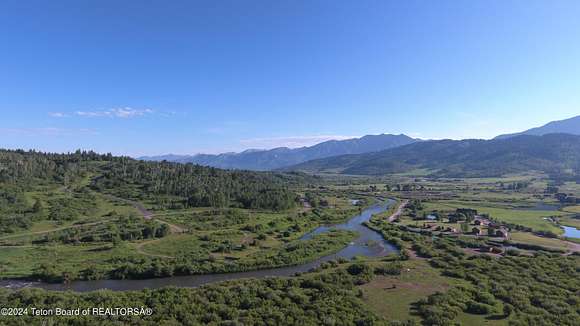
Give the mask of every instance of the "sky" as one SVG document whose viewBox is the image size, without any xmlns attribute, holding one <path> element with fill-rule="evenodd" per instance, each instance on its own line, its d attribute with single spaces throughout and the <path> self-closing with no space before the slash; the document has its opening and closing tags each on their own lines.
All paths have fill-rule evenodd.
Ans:
<svg viewBox="0 0 580 326">
<path fill-rule="evenodd" d="M 85 149 L 135 156 L 172 153 L 179 154 L 213 153 L 282 146 L 298 147 L 332 139 L 344 139 L 370 134 L 393 133 L 428 139 L 491 138 L 499 134 L 520 131 L 580 114 L 580 1 L 493 0 L 467 1 L 366 0 L 362 1 L 307 0 L 137 1 L 19 1 L 5 0 L 0 3 L 0 148 L 19 148 L 63 152 Z"/>
</svg>

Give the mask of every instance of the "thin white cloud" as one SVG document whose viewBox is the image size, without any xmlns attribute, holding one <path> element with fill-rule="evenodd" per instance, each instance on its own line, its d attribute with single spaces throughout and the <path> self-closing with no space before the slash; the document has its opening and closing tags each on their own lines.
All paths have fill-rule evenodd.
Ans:
<svg viewBox="0 0 580 326">
<path fill-rule="evenodd" d="M 73 129 L 64 128 L 46 127 L 40 128 L 0 128 L 0 135 L 13 136 L 67 136 L 90 135 L 96 135 L 99 133 L 94 129 L 83 128 Z"/>
<path fill-rule="evenodd" d="M 61 118 L 68 117 L 69 115 L 65 113 L 59 112 L 50 112 L 49 115 L 51 117 L 57 118 Z"/>
<path fill-rule="evenodd" d="M 155 113 L 155 111 L 151 109 L 137 109 L 129 107 L 125 107 L 119 108 L 104 109 L 88 111 L 76 111 L 72 113 L 62 112 L 51 112 L 47 115 L 54 118 L 65 118 L 73 116 L 83 117 L 88 118 L 120 118 L 125 119 L 144 116 Z M 164 116 L 170 116 L 170 114 L 161 114 Z"/>
<path fill-rule="evenodd" d="M 310 146 L 330 140 L 342 140 L 356 138 L 360 136 L 331 135 L 308 135 L 306 136 L 294 136 L 282 137 L 260 138 L 245 139 L 240 141 L 241 144 L 247 147 L 265 149 L 280 147 L 296 148 L 306 146 Z"/>
<path fill-rule="evenodd" d="M 150 114 L 152 114 L 154 111 L 150 109 L 136 109 L 128 107 L 123 108 L 116 108 L 103 110 L 89 111 L 76 111 L 74 114 L 78 116 L 85 117 L 93 118 L 97 117 L 120 118 L 125 118 L 123 119 L 129 118 L 138 117 Z"/>
<path fill-rule="evenodd" d="M 178 114 L 178 112 L 176 111 L 163 111 L 161 112 L 157 112 L 160 116 L 165 117 L 167 118 L 172 117 Z M 153 113 L 152 109 L 150 113 Z"/>
</svg>

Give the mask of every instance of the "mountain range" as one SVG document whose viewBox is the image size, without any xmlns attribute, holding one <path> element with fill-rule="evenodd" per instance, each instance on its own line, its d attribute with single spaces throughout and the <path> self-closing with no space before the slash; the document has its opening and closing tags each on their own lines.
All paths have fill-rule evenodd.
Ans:
<svg viewBox="0 0 580 326">
<path fill-rule="evenodd" d="M 420 140 L 403 135 L 380 134 L 382 135 L 369 135 L 358 138 L 343 140 L 332 140 L 320 143 L 313 146 L 292 149 L 285 147 L 276 148 L 268 150 L 249 150 L 239 153 L 226 153 L 214 155 L 208 154 L 186 155 L 182 156 L 178 155 L 169 155 L 146 157 L 140 157 L 139 160 L 156 161 L 167 161 L 183 163 L 191 163 L 227 169 L 264 170 L 272 170 L 294 165 L 304 162 L 317 159 L 349 154 L 358 154 L 379 151 L 387 149 L 410 144 Z"/>
<path fill-rule="evenodd" d="M 503 139 L 483 140 L 441 140 L 423 141 L 378 152 L 350 155 L 346 155 L 310 161 L 283 169 L 313 173 L 335 173 L 359 175 L 379 175 L 392 173 L 419 172 L 434 176 L 447 177 L 490 177 L 532 170 L 542 171 L 554 175 L 563 176 L 576 176 L 580 174 L 580 136 L 568 134 L 549 134 L 541 136 L 520 135 Z"/>
<path fill-rule="evenodd" d="M 580 135 L 580 116 L 576 116 L 568 119 L 550 122 L 540 127 L 530 129 L 519 133 L 500 135 L 494 139 L 504 139 L 520 135 L 534 135 L 539 136 L 548 134 L 553 133 L 565 133 L 569 134 Z"/>
<path fill-rule="evenodd" d="M 580 175 L 580 115 L 569 119 L 551 122 L 543 126 L 517 133 L 501 135 L 491 140 L 468 139 L 464 140 L 421 140 L 402 135 L 383 134 L 366 136 L 345 140 L 331 140 L 313 146 L 292 149 L 283 147 L 266 150 L 253 149 L 238 153 L 183 155 L 166 155 L 140 158 L 141 160 L 166 161 L 204 165 L 227 169 L 301 171 L 313 173 L 336 173 L 366 175 L 374 175 L 418 171 L 436 176 L 498 176 L 504 174 L 532 170 L 538 170 L 557 175 Z"/>
</svg>

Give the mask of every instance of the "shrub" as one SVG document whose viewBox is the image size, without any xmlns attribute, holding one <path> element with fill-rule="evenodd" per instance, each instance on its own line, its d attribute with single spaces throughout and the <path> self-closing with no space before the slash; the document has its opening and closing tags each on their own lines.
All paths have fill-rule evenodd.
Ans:
<svg viewBox="0 0 580 326">
<path fill-rule="evenodd" d="M 403 267 L 402 264 L 398 263 L 389 263 L 391 264 L 386 264 L 382 266 L 375 268 L 374 273 L 378 275 L 400 275 L 402 271 Z"/>
</svg>

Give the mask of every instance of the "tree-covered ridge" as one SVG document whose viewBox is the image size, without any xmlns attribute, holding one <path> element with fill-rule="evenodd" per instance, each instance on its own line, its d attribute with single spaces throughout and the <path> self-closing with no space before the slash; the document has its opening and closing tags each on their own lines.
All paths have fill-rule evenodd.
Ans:
<svg viewBox="0 0 580 326">
<path fill-rule="evenodd" d="M 102 175 L 94 180 L 93 189 L 111 192 L 122 197 L 140 199 L 152 199 L 159 204 L 182 207 L 228 207 L 261 208 L 281 210 L 293 207 L 295 200 L 295 195 L 288 190 L 284 177 L 268 173 L 260 173 L 244 171 L 230 171 L 190 164 L 184 164 L 165 162 L 149 162 L 129 160 L 110 162 L 102 167 Z"/>
<path fill-rule="evenodd" d="M 99 191 L 109 192 L 124 198 L 147 199 L 164 206 L 193 207 L 237 207 L 281 210 L 289 208 L 294 205 L 295 195 L 288 189 L 288 185 L 293 183 L 296 177 L 278 174 L 243 171 L 230 171 L 190 164 L 182 164 L 163 162 L 144 162 L 125 157 L 115 157 L 110 154 L 101 155 L 91 151 L 79 151 L 69 154 L 56 154 L 17 150 L 0 150 L 0 183 L 13 185 L 21 189 L 40 184 L 54 184 L 66 187 L 73 181 L 83 177 L 89 176 L 93 179 L 92 188 Z"/>
<path fill-rule="evenodd" d="M 4 183 L 17 184 L 22 187 L 33 182 L 37 185 L 40 180 L 43 184 L 54 183 L 66 186 L 69 181 L 86 173 L 93 171 L 94 168 L 88 163 L 95 162 L 103 162 L 116 160 L 120 160 L 123 158 L 116 158 L 109 154 L 102 155 L 91 151 L 77 151 L 74 153 L 65 154 L 55 153 L 44 153 L 35 151 L 13 150 L 8 150 L 0 149 L 0 183 Z"/>
</svg>

